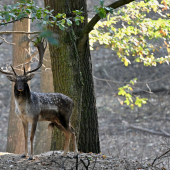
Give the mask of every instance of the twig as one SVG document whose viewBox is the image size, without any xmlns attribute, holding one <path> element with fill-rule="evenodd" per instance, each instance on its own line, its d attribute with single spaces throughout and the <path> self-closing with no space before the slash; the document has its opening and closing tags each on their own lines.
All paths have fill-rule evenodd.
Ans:
<svg viewBox="0 0 170 170">
<path fill-rule="evenodd" d="M 69 158 L 67 156 L 66 158 L 62 163 L 61 170 L 64 169 L 66 169 L 64 166 L 65 161 Z"/>
<path fill-rule="evenodd" d="M 94 170 L 97 160 L 97 156 L 95 159 L 95 160 L 92 170 Z"/>
<path fill-rule="evenodd" d="M 134 129 L 142 131 L 153 134 L 154 135 L 158 135 L 168 137 L 170 137 L 170 134 L 165 133 L 167 134 L 164 133 L 151 130 L 144 128 L 138 127 L 133 125 L 129 125 L 128 129 L 129 128 Z"/>
<path fill-rule="evenodd" d="M 86 165 L 84 161 L 81 159 L 80 160 L 86 169 L 87 170 L 88 170 L 88 168 L 90 164 L 90 162 L 87 156 L 86 157 L 87 161 L 88 159 L 88 164 Z"/>
<path fill-rule="evenodd" d="M 11 43 L 5 40 L 5 38 L 0 37 L 0 39 L 1 39 L 8 44 L 13 45 L 15 45 L 15 43 Z M 2 43 L 1 42 L 1 44 L 2 44 Z"/>
<path fill-rule="evenodd" d="M 0 32 L 0 34 L 39 34 L 40 32 L 35 31 L 37 32 L 32 32 L 18 31 L 2 31 L 4 32 Z"/>
<path fill-rule="evenodd" d="M 76 156 L 76 170 L 78 170 L 78 153 Z"/>
<path fill-rule="evenodd" d="M 164 76 L 159 79 L 154 80 L 150 81 L 142 82 L 136 82 L 136 84 L 146 84 L 156 82 L 161 80 L 167 77 L 168 76 L 170 75 L 168 74 Z M 124 82 L 114 81 L 109 79 L 108 81 L 108 79 L 104 79 L 93 76 L 93 78 L 101 81 L 106 81 L 116 83 L 130 83 L 128 82 Z M 151 90 L 152 92 L 152 89 Z"/>
<path fill-rule="evenodd" d="M 170 152 L 170 149 L 164 153 L 160 156 L 155 158 L 153 162 L 152 161 L 152 166 L 153 166 L 156 160 L 161 158 L 161 157 L 165 155 L 169 152 Z"/>
<path fill-rule="evenodd" d="M 170 134 L 164 130 L 162 129 L 160 130 L 166 135 L 170 136 Z"/>
</svg>

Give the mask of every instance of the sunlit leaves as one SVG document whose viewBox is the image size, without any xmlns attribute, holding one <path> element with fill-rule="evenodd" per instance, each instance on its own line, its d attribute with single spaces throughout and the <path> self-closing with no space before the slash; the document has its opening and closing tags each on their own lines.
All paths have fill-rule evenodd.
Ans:
<svg viewBox="0 0 170 170">
<path fill-rule="evenodd" d="M 124 103 L 129 106 L 131 107 L 131 110 L 132 108 L 133 110 L 135 105 L 139 107 L 143 106 L 142 105 L 142 104 L 146 104 L 148 99 L 146 98 L 141 98 L 138 96 L 132 96 L 132 93 L 133 89 L 130 84 L 128 84 L 124 86 L 117 89 L 119 90 L 118 95 L 121 96 L 125 97 Z M 132 80 L 129 82 L 133 85 L 136 83 L 137 79 L 136 78 Z"/>
<path fill-rule="evenodd" d="M 155 66 L 159 63 L 169 63 L 170 59 L 169 57 L 170 53 L 170 47 L 166 45 L 170 42 L 170 22 L 169 17 L 167 13 L 162 13 L 162 9 L 169 8 L 169 0 L 165 4 L 164 0 L 161 5 L 157 0 L 152 0 L 146 3 L 144 1 L 136 2 L 131 3 L 124 7 L 119 10 L 115 11 L 113 15 L 107 15 L 107 21 L 99 22 L 95 26 L 93 31 L 90 34 L 90 41 L 91 49 L 93 49 L 93 45 L 97 40 L 100 44 L 104 44 L 106 45 L 115 51 L 117 51 L 117 54 L 121 60 L 127 67 L 130 63 L 128 60 L 128 56 L 134 56 L 134 61 L 139 62 L 143 62 L 145 66 Z M 155 58 L 154 54 L 155 50 L 159 51 L 162 47 L 155 47 L 148 39 L 156 40 L 161 39 L 167 40 L 167 44 L 165 40 L 163 45 L 167 50 L 168 56 L 160 56 L 160 58 Z M 146 12 L 150 12 L 152 10 L 156 12 L 161 16 L 157 20 L 153 20 L 149 18 L 146 18 Z M 115 24 L 121 21 L 122 25 L 120 28 L 115 28 Z"/>
<path fill-rule="evenodd" d="M 135 105 L 137 105 L 139 107 L 143 106 L 142 105 L 142 104 L 146 104 L 148 99 L 146 98 L 142 98 L 136 97 Z"/>
</svg>

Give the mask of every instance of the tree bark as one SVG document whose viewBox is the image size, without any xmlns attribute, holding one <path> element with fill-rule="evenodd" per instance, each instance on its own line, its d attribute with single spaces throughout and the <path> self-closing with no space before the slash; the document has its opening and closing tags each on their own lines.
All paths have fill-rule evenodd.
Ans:
<svg viewBox="0 0 170 170">
<path fill-rule="evenodd" d="M 96 102 L 94 90 L 94 85 L 92 73 L 92 64 L 89 46 L 88 37 L 86 43 L 83 48 L 79 47 L 78 49 L 81 57 L 81 71 L 83 78 L 83 84 L 84 82 L 82 97 L 82 104 L 81 115 L 80 130 L 78 147 L 79 151 L 82 151 L 88 153 L 88 152 L 99 153 L 100 151 L 99 135 L 98 130 L 98 119 L 96 106 Z"/>
<path fill-rule="evenodd" d="M 12 87 L 11 105 L 9 119 L 8 125 L 7 142 L 7 152 L 10 152 L 20 154 L 24 152 L 24 143 L 25 145 L 24 138 L 23 127 L 21 122 L 20 119 L 16 116 L 15 111 L 14 91 L 14 87 Z M 26 48 L 29 52 L 29 46 L 28 44 L 23 46 L 22 42 L 27 41 L 28 39 L 28 35 L 13 34 L 13 43 L 15 43 L 15 45 L 13 47 L 13 65 L 14 67 L 29 60 L 30 59 L 25 57 L 27 57 L 27 53 L 25 50 Z M 22 22 L 20 21 L 15 22 L 13 25 L 13 30 L 16 31 L 25 31 L 29 32 L 30 30 L 30 21 L 27 19 L 23 19 Z M 22 74 L 22 71 L 17 69 L 16 70 L 17 74 Z M 26 65 L 26 69 L 29 69 L 29 67 L 30 66 Z M 18 0 L 14 0 L 14 3 L 18 2 Z"/>
<path fill-rule="evenodd" d="M 73 30 L 70 28 L 65 31 L 60 30 L 58 27 L 49 27 L 56 35 L 59 41 L 59 45 L 56 47 L 50 45 L 50 51 L 54 84 L 54 91 L 63 93 L 73 99 L 75 107 L 71 118 L 71 122 L 76 131 L 76 135 L 79 139 L 78 146 L 80 151 L 87 152 L 92 152 L 99 153 L 100 151 L 99 139 L 98 130 L 98 120 L 97 115 L 95 98 L 93 81 L 92 74 L 92 70 L 91 59 L 88 40 L 88 34 L 83 40 L 83 44 L 80 39 L 78 41 L 80 33 L 87 24 L 87 15 L 86 0 L 48 0 L 44 0 L 46 6 L 50 6 L 50 10 L 54 8 L 54 15 L 57 15 L 59 13 L 63 13 L 70 14 L 70 11 L 83 9 L 83 14 L 85 18 L 84 22 L 78 26 L 73 23 Z M 55 129 L 54 135 L 54 139 L 52 139 L 52 149 L 59 149 L 63 149 L 63 135 L 56 130 Z M 75 33 L 75 36 L 72 35 Z"/>
<path fill-rule="evenodd" d="M 51 145 L 51 131 L 48 127 L 49 122 L 38 122 L 38 126 L 36 131 L 35 146 L 34 152 L 35 154 L 39 154 L 45 152 L 50 151 Z M 50 57 L 49 46 L 47 46 L 44 56 L 43 65 L 41 68 L 41 92 L 44 93 L 50 93 L 54 92 L 53 81 L 52 73 L 51 68 L 51 62 Z"/>
</svg>

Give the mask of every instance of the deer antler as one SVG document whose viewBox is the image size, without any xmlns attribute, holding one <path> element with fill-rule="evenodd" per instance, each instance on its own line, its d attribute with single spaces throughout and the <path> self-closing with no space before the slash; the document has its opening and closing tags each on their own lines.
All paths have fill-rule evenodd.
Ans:
<svg viewBox="0 0 170 170">
<path fill-rule="evenodd" d="M 34 72 L 39 69 L 42 65 L 43 58 L 45 50 L 47 46 L 47 43 L 44 38 L 43 40 L 39 42 L 36 44 L 34 45 L 38 48 L 39 56 L 39 61 L 38 66 L 34 69 L 26 72 L 25 69 L 25 65 L 24 68 L 24 75 L 26 75 L 30 73 Z M 44 47 L 44 43 L 45 41 L 45 45 Z"/>
<path fill-rule="evenodd" d="M 10 65 L 15 76 L 17 77 L 18 76 L 14 69 L 12 65 Z"/>
<path fill-rule="evenodd" d="M 10 72 L 7 72 L 3 70 L 0 68 L 0 72 L 4 74 L 11 75 L 15 75 L 16 77 L 16 74 L 13 68 L 12 69 L 14 73 Z"/>
<path fill-rule="evenodd" d="M 42 65 L 43 58 L 45 50 L 47 46 L 47 41 L 46 43 L 45 39 L 42 40 L 35 44 L 35 45 L 38 49 L 39 55 L 39 61 L 38 66 L 34 69 L 26 72 L 25 69 L 25 63 L 24 66 L 24 75 L 26 75 L 39 69 Z M 0 72 L 4 74 L 16 76 L 17 77 L 18 76 L 13 67 L 12 68 L 12 64 L 11 66 L 13 73 L 11 72 L 7 72 L 3 70 L 0 68 Z M 44 45 L 45 42 L 45 47 Z"/>
</svg>

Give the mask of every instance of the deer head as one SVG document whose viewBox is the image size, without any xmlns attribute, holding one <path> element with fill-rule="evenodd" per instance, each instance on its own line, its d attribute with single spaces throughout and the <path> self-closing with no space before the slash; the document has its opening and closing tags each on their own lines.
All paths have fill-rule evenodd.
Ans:
<svg viewBox="0 0 170 170">
<path fill-rule="evenodd" d="M 0 72 L 7 75 L 7 77 L 10 81 L 15 82 L 15 90 L 20 91 L 20 92 L 24 91 L 25 88 L 28 87 L 28 84 L 26 83 L 34 77 L 34 74 L 29 74 L 33 72 L 34 72 L 39 69 L 42 65 L 43 58 L 44 54 L 47 44 L 47 42 L 44 47 L 44 38 L 43 40 L 35 44 L 35 45 L 38 49 L 39 55 L 39 61 L 38 66 L 34 69 L 26 72 L 25 67 L 25 63 L 24 66 L 24 74 L 22 75 L 18 75 L 15 71 L 12 65 L 11 64 L 12 72 L 8 72 L 4 71 L 0 68 Z"/>
</svg>

